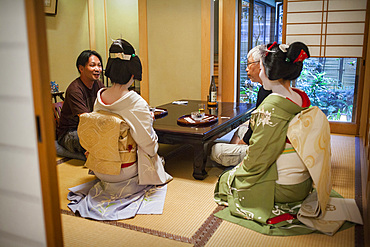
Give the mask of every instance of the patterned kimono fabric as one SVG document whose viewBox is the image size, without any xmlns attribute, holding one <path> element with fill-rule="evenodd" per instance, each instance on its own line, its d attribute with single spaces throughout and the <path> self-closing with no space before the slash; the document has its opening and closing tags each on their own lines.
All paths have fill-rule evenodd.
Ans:
<svg viewBox="0 0 370 247">
<path fill-rule="evenodd" d="M 221 175 L 215 189 L 214 198 L 217 203 L 228 207 L 215 215 L 227 220 L 261 232 L 265 234 L 271 234 L 271 228 L 266 223 L 269 218 L 276 216 L 272 213 L 275 203 L 274 199 L 275 193 L 275 187 L 278 176 L 276 161 L 285 148 L 287 133 L 290 121 L 299 113 L 306 108 L 301 107 L 286 98 L 276 94 L 270 94 L 252 114 L 251 121 L 251 126 L 253 130 L 253 134 L 250 140 L 250 144 L 248 154 L 241 163 L 233 169 L 228 171 Z M 281 232 L 276 235 L 284 235 Z"/>
</svg>

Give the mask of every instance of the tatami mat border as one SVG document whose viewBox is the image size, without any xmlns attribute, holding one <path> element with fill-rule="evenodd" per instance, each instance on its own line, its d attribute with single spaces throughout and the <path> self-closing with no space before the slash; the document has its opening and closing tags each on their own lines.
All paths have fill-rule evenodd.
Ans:
<svg viewBox="0 0 370 247">
<path fill-rule="evenodd" d="M 365 215 L 363 214 L 362 199 L 362 194 L 361 171 L 361 167 L 360 146 L 360 141 L 359 137 L 355 137 L 355 200 L 358 207 L 361 213 L 361 215 Z M 363 225 L 356 224 L 355 229 L 355 247 L 360 247 L 364 246 L 364 232 Z"/>
<path fill-rule="evenodd" d="M 205 246 L 205 245 L 215 232 L 222 222 L 222 219 L 221 219 L 213 215 L 226 207 L 222 206 L 217 206 L 217 207 L 213 212 L 205 221 L 202 225 L 192 237 L 194 241 L 194 246 Z"/>
<path fill-rule="evenodd" d="M 149 234 L 156 236 L 170 239 L 187 243 L 194 244 L 194 246 L 204 246 L 207 242 L 212 236 L 219 226 L 221 224 L 222 220 L 213 215 L 225 207 L 218 206 L 212 213 L 205 221 L 202 225 L 191 238 L 189 238 L 177 235 L 151 229 L 146 228 L 124 223 L 119 221 L 95 221 L 97 222 L 111 225 L 116 226 L 127 229 Z M 61 209 L 61 213 L 66 215 L 80 217 L 71 211 L 63 209 Z"/>
<path fill-rule="evenodd" d="M 71 158 L 65 157 L 62 158 L 58 160 L 57 161 L 57 165 L 61 164 L 70 160 L 71 160 Z"/>
<path fill-rule="evenodd" d="M 95 222 L 116 226 L 127 229 L 149 234 L 160 237 L 166 238 L 183 242 L 188 243 L 194 244 L 194 242 L 192 238 L 183 237 L 181 236 L 168 233 L 151 229 L 146 228 L 128 224 L 122 222 L 116 221 L 110 221 L 106 220 L 108 221 L 97 221 Z M 80 217 L 79 216 L 68 210 L 62 209 L 61 208 L 61 213 L 72 216 Z"/>
</svg>

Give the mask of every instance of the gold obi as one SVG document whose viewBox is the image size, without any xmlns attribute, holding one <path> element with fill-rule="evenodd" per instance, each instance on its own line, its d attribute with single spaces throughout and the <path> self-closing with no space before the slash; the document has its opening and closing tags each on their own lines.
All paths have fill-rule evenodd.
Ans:
<svg viewBox="0 0 370 247">
<path fill-rule="evenodd" d="M 77 130 L 81 146 L 89 152 L 85 165 L 90 169 L 104 174 L 115 175 L 119 175 L 121 170 L 121 164 L 136 162 L 137 158 L 137 146 L 129 131 L 129 126 L 126 122 L 120 115 L 105 111 L 97 111 L 99 112 L 84 113 L 79 116 L 80 120 Z"/>
</svg>

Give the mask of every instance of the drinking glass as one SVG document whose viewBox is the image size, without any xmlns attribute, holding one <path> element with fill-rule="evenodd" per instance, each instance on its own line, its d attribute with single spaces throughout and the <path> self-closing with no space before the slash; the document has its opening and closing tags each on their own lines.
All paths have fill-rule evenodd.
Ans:
<svg viewBox="0 0 370 247">
<path fill-rule="evenodd" d="M 191 112 L 191 118 L 195 120 L 202 120 L 204 118 L 205 114 L 204 112 L 196 111 L 195 112 Z"/>
<path fill-rule="evenodd" d="M 198 104 L 198 109 L 199 113 L 205 113 L 205 104 Z"/>
</svg>

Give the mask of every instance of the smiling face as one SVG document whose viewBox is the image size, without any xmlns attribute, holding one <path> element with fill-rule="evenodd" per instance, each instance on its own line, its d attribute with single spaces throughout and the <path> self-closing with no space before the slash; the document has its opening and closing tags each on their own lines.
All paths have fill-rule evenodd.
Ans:
<svg viewBox="0 0 370 247">
<path fill-rule="evenodd" d="M 81 78 L 84 83 L 90 88 L 89 85 L 91 85 L 100 78 L 100 75 L 102 71 L 102 66 L 100 61 L 98 57 L 94 55 L 91 55 L 89 58 L 88 62 L 84 65 L 86 66 L 79 65 L 79 70 L 81 74 Z"/>
<path fill-rule="evenodd" d="M 260 66 L 259 61 L 255 61 L 253 58 L 253 56 L 250 56 L 248 59 L 248 61 L 246 71 L 249 78 L 252 82 L 257 82 L 261 84 L 262 84 L 262 82 L 259 76 L 260 68 Z"/>
</svg>

